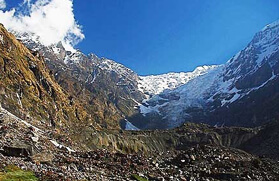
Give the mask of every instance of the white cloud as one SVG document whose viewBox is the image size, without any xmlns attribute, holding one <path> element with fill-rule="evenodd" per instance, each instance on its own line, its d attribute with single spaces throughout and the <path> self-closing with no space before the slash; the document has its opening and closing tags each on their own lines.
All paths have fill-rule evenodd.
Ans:
<svg viewBox="0 0 279 181">
<path fill-rule="evenodd" d="M 80 25 L 78 25 L 75 19 L 73 11 L 73 0 L 38 0 L 33 3 L 29 0 L 24 0 L 22 4 L 27 4 L 26 8 L 24 12 L 20 12 L 20 8 L 16 8 L 6 11 L 0 10 L 0 22 L 4 24 L 6 28 L 19 32 L 25 32 L 32 33 L 38 36 L 41 43 L 47 46 L 62 41 L 65 46 L 70 47 L 75 45 L 79 42 L 84 38 Z"/>
<path fill-rule="evenodd" d="M 0 9 L 5 9 L 6 7 L 6 5 L 5 0 L 0 0 Z"/>
</svg>

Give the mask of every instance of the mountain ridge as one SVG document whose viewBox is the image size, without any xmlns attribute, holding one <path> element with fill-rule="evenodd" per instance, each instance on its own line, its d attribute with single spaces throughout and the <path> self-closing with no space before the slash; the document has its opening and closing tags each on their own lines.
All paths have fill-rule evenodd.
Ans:
<svg viewBox="0 0 279 181">
<path fill-rule="evenodd" d="M 198 67 L 192 72 L 169 73 L 153 76 L 139 76 L 132 70 L 112 60 L 104 58 L 99 58 L 93 54 L 85 55 L 79 51 L 72 52 L 66 51 L 61 43 L 50 47 L 46 47 L 37 43 L 35 38 L 34 42 L 28 38 L 22 38 L 23 43 L 28 47 L 42 52 L 46 59 L 49 67 L 55 74 L 56 79 L 63 85 L 62 87 L 67 90 L 71 86 L 70 91 L 74 93 L 79 92 L 76 96 L 83 100 L 86 96 L 89 100 L 93 93 L 101 94 L 95 98 L 100 106 L 98 113 L 107 109 L 108 113 L 112 111 L 117 113 L 108 117 L 103 115 L 102 119 L 106 120 L 110 119 L 121 122 L 120 126 L 124 129 L 125 119 L 130 124 L 141 129 L 154 129 L 159 128 L 158 124 L 169 125 L 162 128 L 174 128 L 187 121 L 204 122 L 206 115 L 215 110 L 222 110 L 226 107 L 240 100 L 250 93 L 264 86 L 270 81 L 276 78 L 276 74 L 269 70 L 274 68 L 276 61 L 267 61 L 278 49 L 278 21 L 267 26 L 257 33 L 249 44 L 226 63 L 222 65 L 206 66 Z M 235 124 L 221 119 L 214 122 L 210 121 L 207 123 L 214 124 Z M 58 70 L 56 61 L 66 69 L 73 69 L 67 73 L 61 72 L 61 66 Z M 85 88 L 79 87 L 78 90 L 68 83 L 76 81 L 75 85 L 82 83 Z M 69 80 L 65 83 L 65 78 L 70 76 L 74 72 L 75 80 Z M 110 103 L 105 107 L 99 104 L 105 100 Z M 149 121 L 153 126 L 146 126 L 142 127 L 141 120 L 145 125 Z M 108 89 L 105 94 L 101 93 L 99 89 Z M 86 95 L 82 94 L 83 89 L 87 91 Z M 92 107 L 89 103 L 88 109 L 92 111 Z M 154 125 L 149 119 L 155 119 Z M 118 123 L 113 123 L 111 126 L 115 127 Z M 102 100 L 97 100 L 101 97 L 106 97 Z M 245 80 L 250 78 L 252 81 Z"/>
</svg>

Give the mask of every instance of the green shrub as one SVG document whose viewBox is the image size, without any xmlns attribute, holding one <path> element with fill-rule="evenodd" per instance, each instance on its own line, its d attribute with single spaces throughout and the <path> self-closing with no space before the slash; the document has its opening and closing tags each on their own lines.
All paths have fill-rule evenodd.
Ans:
<svg viewBox="0 0 279 181">
<path fill-rule="evenodd" d="M 0 180 L 3 181 L 38 181 L 38 177 L 37 179 L 33 172 L 29 171 L 25 171 L 15 166 L 11 165 L 9 166 L 7 166 L 4 170 L 4 172 L 0 172 Z"/>
</svg>

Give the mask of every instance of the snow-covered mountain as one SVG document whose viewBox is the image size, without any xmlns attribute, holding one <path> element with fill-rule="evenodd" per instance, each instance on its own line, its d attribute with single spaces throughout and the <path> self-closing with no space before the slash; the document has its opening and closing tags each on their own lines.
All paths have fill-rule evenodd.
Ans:
<svg viewBox="0 0 279 181">
<path fill-rule="evenodd" d="M 37 36 L 24 33 L 16 33 L 17 37 L 28 47 L 33 50 L 38 51 L 45 57 L 48 66 L 53 72 L 56 78 L 66 90 L 73 89 L 79 99 L 89 99 L 84 102 L 90 102 L 88 111 L 92 111 L 92 101 L 96 103 L 96 98 L 99 106 L 106 101 L 107 113 L 115 120 L 120 120 L 125 121 L 123 128 L 136 127 L 143 129 L 170 128 L 176 127 L 186 121 L 190 121 L 236 125 L 231 119 L 224 117 L 223 112 L 229 111 L 231 107 L 246 99 L 253 93 L 267 86 L 272 82 L 276 80 L 278 76 L 279 20 L 262 29 L 247 46 L 233 57 L 226 64 L 215 66 L 202 66 L 197 68 L 192 72 L 169 73 L 160 75 L 139 76 L 130 69 L 112 60 L 104 58 L 99 58 L 93 54 L 86 55 L 77 50 L 66 50 L 62 43 L 49 46 L 45 46 L 41 44 Z M 223 116 L 217 118 L 213 116 L 217 112 Z M 84 88 L 90 93 L 84 95 Z M 104 108 L 96 109 L 104 112 Z M 240 125 L 245 124 L 241 121 L 238 121 Z M 248 126 L 253 121 L 247 121 Z M 73 85 L 80 87 L 77 90 Z M 114 115 L 116 111 L 118 116 Z M 260 122 L 257 118 L 256 122 Z"/>
<path fill-rule="evenodd" d="M 142 125 L 135 121 L 135 125 L 140 125 L 144 128 L 156 128 L 156 125 L 162 124 L 167 128 L 177 127 L 186 121 L 199 121 L 206 122 L 207 116 L 210 113 L 223 108 L 229 108 L 231 104 L 240 100 L 251 93 L 259 90 L 278 77 L 277 67 L 279 62 L 278 58 L 279 50 L 279 20 L 267 26 L 254 36 L 253 40 L 248 45 L 248 46 L 237 54 L 224 65 L 210 67 L 195 76 L 196 69 L 192 74 L 192 78 L 184 79 L 185 82 L 181 81 L 180 77 L 176 75 L 170 74 L 154 77 L 145 77 L 140 79 L 140 89 L 144 92 L 149 92 L 153 95 L 150 99 L 144 100 L 143 104 L 139 106 L 141 114 L 148 120 L 147 123 L 151 126 Z M 235 124 L 224 120 L 215 120 L 215 123 L 223 124 Z"/>
</svg>

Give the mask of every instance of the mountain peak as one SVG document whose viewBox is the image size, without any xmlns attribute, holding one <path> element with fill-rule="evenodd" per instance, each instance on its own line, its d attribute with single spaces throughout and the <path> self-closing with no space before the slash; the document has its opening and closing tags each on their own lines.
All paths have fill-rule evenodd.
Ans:
<svg viewBox="0 0 279 181">
<path fill-rule="evenodd" d="M 204 74 L 213 69 L 217 67 L 216 65 L 212 65 L 208 66 L 209 65 L 205 65 L 203 66 L 197 67 L 194 71 L 190 72 L 181 72 L 177 73 L 173 72 L 168 73 L 159 75 L 141 76 L 140 77 L 139 84 L 139 88 L 142 92 L 147 94 L 150 95 L 154 95 L 162 93 L 165 90 L 172 90 L 182 85 L 199 76 Z"/>
<path fill-rule="evenodd" d="M 274 22 L 267 25 L 262 29 L 262 31 L 266 31 L 266 30 L 274 28 L 279 26 L 279 20 L 278 20 L 274 21 Z"/>
</svg>

